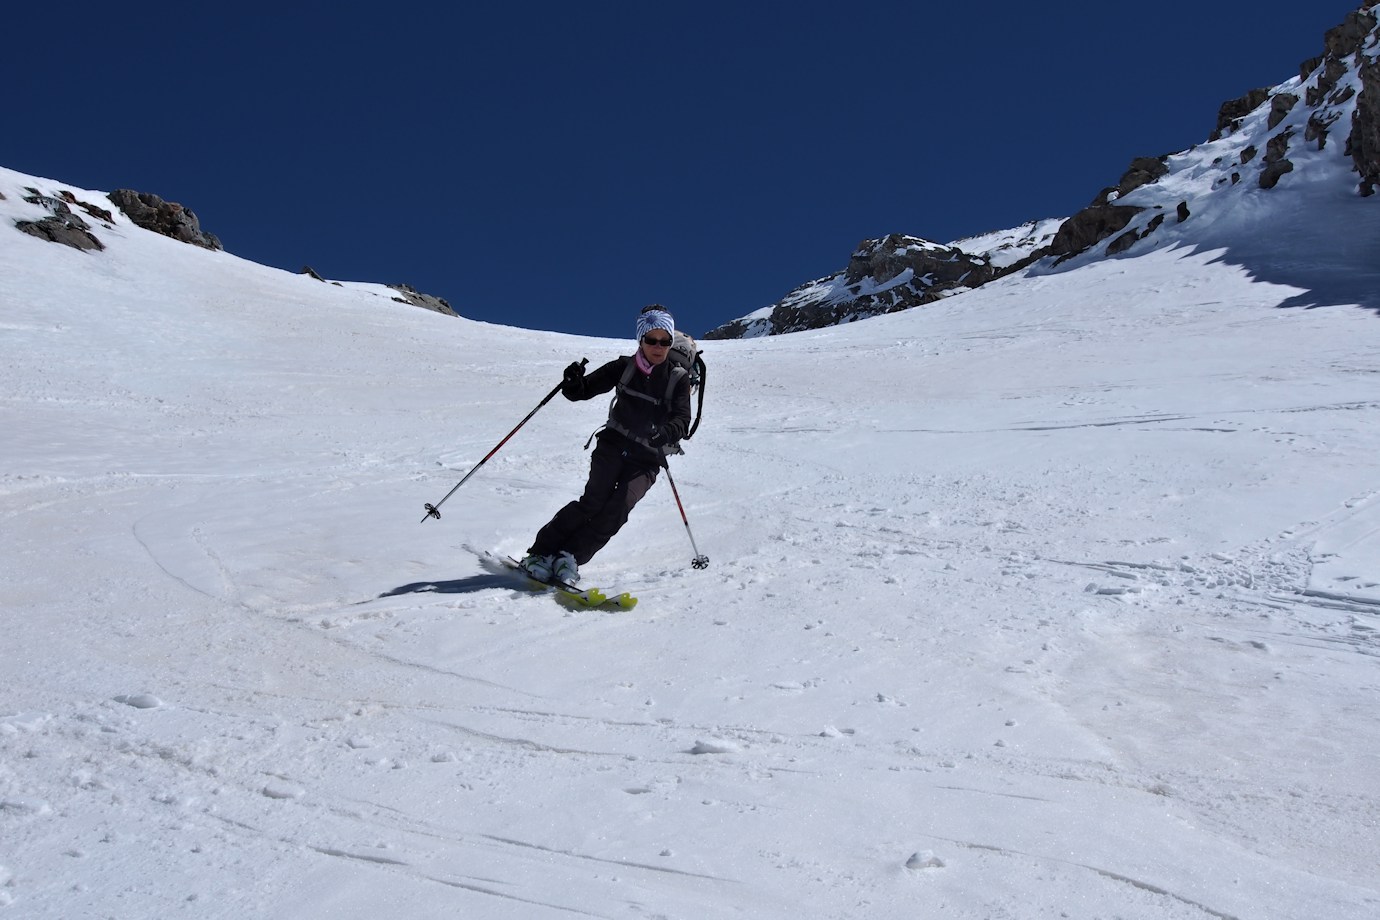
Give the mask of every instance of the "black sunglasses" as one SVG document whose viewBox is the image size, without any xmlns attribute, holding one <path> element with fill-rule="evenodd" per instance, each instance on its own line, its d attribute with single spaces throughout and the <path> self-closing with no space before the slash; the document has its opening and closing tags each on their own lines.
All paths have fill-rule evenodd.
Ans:
<svg viewBox="0 0 1380 920">
<path fill-rule="evenodd" d="M 672 338 L 652 338 L 650 334 L 642 338 L 643 343 L 655 347 L 669 347 L 672 343 Z"/>
</svg>

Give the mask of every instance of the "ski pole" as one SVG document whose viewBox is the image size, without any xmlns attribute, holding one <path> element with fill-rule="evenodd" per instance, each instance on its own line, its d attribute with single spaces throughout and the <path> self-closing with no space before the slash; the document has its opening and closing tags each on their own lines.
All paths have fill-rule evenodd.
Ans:
<svg viewBox="0 0 1380 920">
<path fill-rule="evenodd" d="M 424 506 L 426 513 L 421 521 L 422 524 L 429 518 L 440 519 L 439 507 L 447 500 L 462 486 L 519 430 L 543 407 L 560 392 L 566 381 L 562 382 L 552 389 L 536 406 L 438 502 L 433 504 L 427 502 Z M 586 357 L 580 363 L 582 369 L 589 362 Z"/>
<path fill-rule="evenodd" d="M 695 555 L 692 561 L 692 567 L 696 569 L 708 569 L 710 559 L 698 550 L 687 516 L 663 450 L 662 458 L 668 481 L 671 487 Z"/>
</svg>

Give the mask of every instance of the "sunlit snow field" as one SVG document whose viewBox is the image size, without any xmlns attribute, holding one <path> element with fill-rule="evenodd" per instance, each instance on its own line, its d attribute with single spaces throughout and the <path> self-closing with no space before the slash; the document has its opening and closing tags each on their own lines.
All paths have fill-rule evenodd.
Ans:
<svg viewBox="0 0 1380 920">
<path fill-rule="evenodd" d="M 706 421 L 672 469 L 708 571 L 692 570 L 690 541 L 664 480 L 585 573 L 586 582 L 640 596 L 634 613 L 575 611 L 485 569 L 468 546 L 516 554 L 585 480 L 585 443 L 607 403 L 552 401 L 426 523 L 420 519 L 583 356 L 598 364 L 634 347 L 628 340 L 585 339 L 448 318 L 390 301 L 377 285 L 329 285 L 161 238 L 115 218 L 102 253 L 82 253 L 0 228 L 0 667 L 0 915 L 19 917 L 312 917 L 1371 918 L 1380 910 L 1380 316 L 1362 305 L 1280 309 L 1308 291 L 1263 280 L 1223 248 L 1174 247 L 1043 276 L 1011 278 L 932 306 L 830 330 L 742 342 L 707 342 Z M 23 187 L 69 188 L 0 169 L 0 217 L 33 219 Z"/>
</svg>

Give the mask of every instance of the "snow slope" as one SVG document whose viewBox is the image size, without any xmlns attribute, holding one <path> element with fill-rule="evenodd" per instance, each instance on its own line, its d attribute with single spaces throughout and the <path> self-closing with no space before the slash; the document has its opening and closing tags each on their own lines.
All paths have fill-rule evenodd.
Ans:
<svg viewBox="0 0 1380 920">
<path fill-rule="evenodd" d="M 514 552 L 584 481 L 584 442 L 604 404 L 552 402 L 427 523 L 421 505 L 439 499 L 548 391 L 570 359 L 608 360 L 632 345 L 456 320 L 392 302 L 369 285 L 335 287 L 156 237 L 117 218 L 87 254 L 0 228 L 0 603 L 5 695 L 0 702 L 0 917 L 323 917 L 1370 918 L 1380 913 L 1380 561 L 1380 317 L 1358 306 L 1280 310 L 1310 292 L 1263 279 L 1223 249 L 1168 248 L 1042 277 L 1011 278 L 919 310 L 809 334 L 711 344 L 707 420 L 673 471 L 709 570 L 698 572 L 669 490 L 660 483 L 585 578 L 641 596 L 634 614 L 574 612 L 484 570 L 465 544 Z M 62 185 L 0 170 L 0 217 L 36 218 L 22 187 Z"/>
</svg>

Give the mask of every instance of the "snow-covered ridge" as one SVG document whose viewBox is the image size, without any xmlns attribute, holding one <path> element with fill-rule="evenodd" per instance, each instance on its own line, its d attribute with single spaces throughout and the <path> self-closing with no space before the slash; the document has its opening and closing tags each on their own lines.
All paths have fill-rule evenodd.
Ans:
<svg viewBox="0 0 1380 920">
<path fill-rule="evenodd" d="M 847 269 L 797 287 L 780 301 L 710 332 L 708 338 L 757 337 L 824 327 L 921 306 L 970 290 L 1017 270 L 1046 273 L 1077 264 L 1174 245 L 1223 246 L 1247 250 L 1263 223 L 1275 223 L 1284 234 L 1300 223 L 1300 210 L 1322 213 L 1342 221 L 1332 227 L 1339 244 L 1328 267 L 1368 269 L 1380 247 L 1366 212 L 1380 207 L 1380 199 L 1370 195 L 1380 176 L 1380 33 L 1374 0 L 1369 0 L 1324 37 L 1324 54 L 1301 65 L 1302 74 L 1223 105 L 1218 131 L 1206 143 L 1169 156 L 1137 158 L 1115 186 L 1103 189 L 1086 209 L 1063 220 L 1045 219 L 950 244 L 973 270 L 938 283 L 919 262 L 910 278 L 869 278 L 858 271 L 856 256 Z M 937 245 L 917 238 L 895 235 L 862 243 L 858 249 L 891 247 L 894 259 L 903 257 L 900 239 L 909 253 Z M 1362 199 L 1365 207 L 1335 208 L 1337 199 Z M 1292 280 L 1306 286 L 1313 278 L 1308 271 Z"/>
<path fill-rule="evenodd" d="M 109 193 L 79 189 L 50 179 L 28 176 L 0 167 L 0 219 L 36 238 L 88 252 L 104 252 L 108 239 L 151 233 L 219 252 L 223 248 L 216 236 L 202 231 L 195 214 L 176 203 L 165 202 L 155 195 L 119 190 Z M 325 283 L 452 316 L 457 315 L 448 301 L 418 291 L 406 284 L 327 280 L 308 267 L 300 275 Z"/>
<path fill-rule="evenodd" d="M 1026 260 L 1039 250 L 1047 247 L 1063 221 L 1063 218 L 1047 218 L 1028 222 L 1012 229 L 995 231 L 955 241 L 948 245 L 971 254 L 987 258 L 996 268 L 1004 269 Z"/>
</svg>

